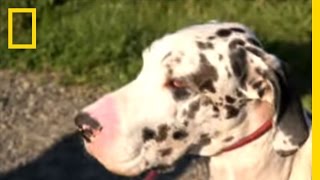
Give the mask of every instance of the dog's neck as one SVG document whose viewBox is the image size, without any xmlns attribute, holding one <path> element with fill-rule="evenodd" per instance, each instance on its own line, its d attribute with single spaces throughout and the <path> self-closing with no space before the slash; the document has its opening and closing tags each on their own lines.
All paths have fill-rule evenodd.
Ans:
<svg viewBox="0 0 320 180">
<path fill-rule="evenodd" d="M 283 180 L 287 180 L 290 174 L 290 170 L 293 160 L 293 156 L 288 157 L 284 158 L 275 153 L 272 148 L 272 133 L 273 132 L 269 131 L 258 139 L 242 147 L 211 157 L 209 165 L 210 169 L 211 179 L 216 179 L 235 180 L 239 179 L 248 180 L 257 180 L 255 179 L 263 180 L 272 179 Z"/>
<path fill-rule="evenodd" d="M 286 180 L 288 179 L 294 156 L 284 157 L 279 156 L 273 149 L 272 145 L 273 139 L 273 131 L 270 129 L 261 136 L 256 137 L 254 140 L 238 148 L 225 152 L 223 152 L 211 157 L 209 165 L 210 169 L 211 179 L 216 179 L 235 180 L 239 179 L 248 180 L 257 180 L 255 179 L 263 180 L 267 179 Z M 244 136 L 248 135 L 255 131 L 272 118 L 272 110 L 266 111 L 269 107 L 265 104 L 261 104 L 261 107 L 255 107 L 255 113 L 248 114 L 248 115 L 242 124 L 236 127 L 236 131 L 245 132 Z"/>
</svg>

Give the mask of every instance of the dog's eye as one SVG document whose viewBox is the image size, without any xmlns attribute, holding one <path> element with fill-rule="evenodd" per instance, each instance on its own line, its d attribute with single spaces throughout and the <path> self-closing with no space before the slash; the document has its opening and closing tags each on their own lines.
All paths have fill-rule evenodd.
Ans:
<svg viewBox="0 0 320 180">
<path fill-rule="evenodd" d="M 171 90 L 173 94 L 173 98 L 178 101 L 179 100 L 183 100 L 189 97 L 190 93 L 191 94 L 189 90 L 186 82 L 182 80 L 176 79 L 172 79 L 166 83 L 166 86 Z"/>
<path fill-rule="evenodd" d="M 171 79 L 173 80 L 169 80 L 166 84 L 167 87 L 177 89 L 185 88 L 187 87 L 187 83 L 185 81 L 178 79 Z"/>
</svg>

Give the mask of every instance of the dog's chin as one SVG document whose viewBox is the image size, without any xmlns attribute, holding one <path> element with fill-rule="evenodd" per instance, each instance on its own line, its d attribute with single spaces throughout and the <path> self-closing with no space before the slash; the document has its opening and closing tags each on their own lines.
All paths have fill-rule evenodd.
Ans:
<svg viewBox="0 0 320 180">
<path fill-rule="evenodd" d="M 144 158 L 145 153 L 138 153 L 124 159 L 121 159 L 125 157 L 123 155 L 122 158 L 117 158 L 117 156 L 112 156 L 105 151 L 101 148 L 97 148 L 93 147 L 91 143 L 85 143 L 85 146 L 88 153 L 94 158 L 109 171 L 113 173 L 121 176 L 130 177 L 140 177 L 137 179 L 146 179 L 142 177 L 146 177 L 151 175 L 149 174 L 161 174 L 171 172 L 174 170 L 174 165 L 165 165 L 161 164 L 155 165 L 157 164 L 152 161 L 146 161 L 145 156 Z"/>
</svg>

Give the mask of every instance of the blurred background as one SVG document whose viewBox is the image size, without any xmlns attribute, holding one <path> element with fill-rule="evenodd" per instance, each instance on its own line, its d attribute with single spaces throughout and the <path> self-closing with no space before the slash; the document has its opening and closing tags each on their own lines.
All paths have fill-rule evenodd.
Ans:
<svg viewBox="0 0 320 180">
<path fill-rule="evenodd" d="M 186 26 L 207 21 L 213 19 L 224 21 L 237 21 L 245 24 L 254 30 L 267 50 L 275 54 L 289 63 L 292 75 L 305 107 L 311 111 L 311 21 L 311 0 L 164 0 L 160 1 L 152 0 L 0 0 L 0 156 L 0 179 L 107 179 L 120 178 L 109 174 L 81 150 L 81 144 L 75 133 L 72 120 L 78 109 L 91 102 L 102 94 L 119 87 L 134 78 L 141 68 L 141 51 L 155 39 L 165 34 Z M 37 50 L 8 50 L 7 39 L 7 9 L 11 7 L 33 7 L 37 8 Z M 13 25 L 14 43 L 31 43 L 31 14 L 14 14 Z"/>
</svg>

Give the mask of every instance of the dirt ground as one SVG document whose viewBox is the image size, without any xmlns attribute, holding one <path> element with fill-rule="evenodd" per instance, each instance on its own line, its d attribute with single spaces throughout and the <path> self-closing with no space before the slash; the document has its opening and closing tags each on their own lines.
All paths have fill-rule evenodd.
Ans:
<svg viewBox="0 0 320 180">
<path fill-rule="evenodd" d="M 107 170 L 102 167 L 83 150 L 82 144 L 73 123 L 73 118 L 79 109 L 91 102 L 104 93 L 103 90 L 85 87 L 64 87 L 58 84 L 56 80 L 60 78 L 52 74 L 43 75 L 15 73 L 10 71 L 0 71 L 0 176 L 0 180 L 70 180 L 74 179 L 81 180 L 113 180 L 128 179 L 111 174 Z M 158 179 L 191 179 L 196 180 L 207 179 L 208 173 L 206 167 L 206 160 L 192 157 L 183 159 L 179 164 L 174 172 L 169 174 L 160 176 Z M 142 179 L 140 176 L 132 179 Z"/>
</svg>

